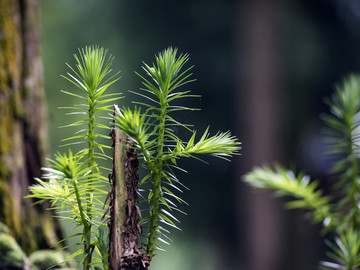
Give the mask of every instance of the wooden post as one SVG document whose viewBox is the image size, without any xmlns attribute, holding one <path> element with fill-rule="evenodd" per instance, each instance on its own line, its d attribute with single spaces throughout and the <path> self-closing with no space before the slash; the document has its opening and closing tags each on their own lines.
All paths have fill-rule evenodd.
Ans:
<svg viewBox="0 0 360 270">
<path fill-rule="evenodd" d="M 141 217 L 140 211 L 137 205 L 138 201 L 138 176 L 137 171 L 139 164 L 136 152 L 132 146 L 132 141 L 122 132 L 114 127 L 112 127 L 113 153 L 112 191 L 110 206 L 110 219 L 109 228 L 110 232 L 109 237 L 110 249 L 109 264 L 111 270 L 147 270 L 150 263 L 150 257 L 140 252 L 138 246 L 138 239 L 142 233 L 141 228 L 138 222 Z M 114 109 L 115 115 L 120 113 L 119 108 L 114 104 Z"/>
</svg>

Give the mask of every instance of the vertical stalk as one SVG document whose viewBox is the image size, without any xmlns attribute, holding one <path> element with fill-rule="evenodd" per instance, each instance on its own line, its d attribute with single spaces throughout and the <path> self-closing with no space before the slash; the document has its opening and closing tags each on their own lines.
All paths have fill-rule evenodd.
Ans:
<svg viewBox="0 0 360 270">
<path fill-rule="evenodd" d="M 123 145 L 126 141 L 126 134 L 113 127 L 112 131 L 113 147 L 113 161 L 112 184 L 112 197 L 110 205 L 111 209 L 110 230 L 110 252 L 109 263 L 110 269 L 117 270 L 121 264 L 121 259 L 123 256 L 123 251 L 121 246 L 121 242 L 122 234 L 124 231 L 124 226 L 126 217 L 125 200 L 126 196 L 126 192 L 125 173 L 124 162 L 126 155 L 126 147 Z M 115 106 L 115 112 L 119 109 Z"/>
<path fill-rule="evenodd" d="M 90 233 L 91 229 L 91 225 L 88 221 L 85 216 L 79 191 L 77 184 L 77 180 L 73 178 L 73 184 L 76 198 L 77 204 L 79 208 L 80 216 L 83 227 L 84 245 L 84 252 L 86 253 L 86 257 L 84 261 L 83 268 L 84 270 L 89 268 L 90 259 L 91 253 L 90 244 L 89 246 L 91 236 Z"/>
<path fill-rule="evenodd" d="M 161 102 L 161 112 L 159 121 L 158 142 L 157 155 L 155 163 L 155 166 L 153 174 L 153 188 L 152 207 L 150 215 L 150 230 L 147 243 L 147 249 L 146 253 L 152 256 L 155 248 L 155 240 L 158 228 L 158 222 L 159 204 L 161 193 L 161 181 L 162 175 L 161 175 L 163 163 L 162 159 L 163 153 L 164 142 L 165 126 L 166 106 L 167 102 Z"/>
<path fill-rule="evenodd" d="M 93 177 L 94 171 L 93 173 L 95 163 L 94 160 L 94 118 L 95 120 L 94 113 L 94 109 L 92 104 L 90 104 L 89 107 L 89 119 L 88 128 L 89 126 L 88 135 L 88 166 L 91 171 L 88 178 L 89 193 L 87 195 L 87 214 L 90 220 L 92 219 L 92 207 L 93 187 L 92 188 L 93 181 Z"/>
<path fill-rule="evenodd" d="M 137 170 L 139 165 L 136 153 L 124 132 L 114 128 L 113 126 L 111 134 L 113 141 L 113 163 L 112 186 L 112 193 L 110 205 L 111 213 L 109 226 L 110 226 L 109 242 L 110 248 L 109 265 L 111 270 L 147 270 L 150 264 L 151 258 L 145 254 L 140 253 L 138 246 L 138 239 L 141 234 L 141 228 L 138 224 L 138 217 L 139 211 L 136 204 L 138 203 L 138 177 Z M 119 113 L 118 106 L 114 106 L 115 112 Z"/>
<path fill-rule="evenodd" d="M 83 232 L 84 240 L 84 251 L 86 254 L 83 265 L 83 269 L 86 270 L 90 268 L 91 258 L 91 229 L 92 211 L 93 189 L 92 184 L 93 186 L 93 177 L 94 171 L 93 173 L 95 163 L 94 160 L 94 118 L 95 120 L 94 113 L 94 108 L 93 104 L 89 104 L 89 111 L 88 118 L 89 116 L 88 129 L 88 168 L 92 170 L 88 177 L 88 184 L 87 201 L 86 214 L 88 218 L 84 224 Z M 92 100 L 92 98 L 89 92 L 89 99 Z"/>
</svg>

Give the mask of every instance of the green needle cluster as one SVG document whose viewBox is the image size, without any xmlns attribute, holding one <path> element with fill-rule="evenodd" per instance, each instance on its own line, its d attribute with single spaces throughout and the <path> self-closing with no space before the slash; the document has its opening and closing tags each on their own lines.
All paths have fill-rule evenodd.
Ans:
<svg viewBox="0 0 360 270">
<path fill-rule="evenodd" d="M 81 255 L 80 261 L 83 265 L 83 269 L 87 269 L 101 260 L 96 258 L 96 262 L 92 262 L 92 256 L 94 249 L 102 257 L 96 237 L 99 233 L 92 228 L 103 224 L 99 221 L 103 215 L 103 204 L 100 199 L 107 193 L 103 186 L 108 183 L 107 175 L 111 169 L 101 168 L 97 161 L 98 160 L 111 158 L 104 151 L 112 147 L 101 142 L 102 137 L 109 141 L 109 127 L 103 124 L 104 118 L 108 123 L 113 119 L 109 116 L 113 103 L 120 99 L 119 93 L 112 94 L 105 91 L 118 80 L 118 74 L 111 75 L 111 65 L 114 59 L 102 48 L 92 46 L 78 51 L 80 56 L 74 55 L 76 62 L 75 69 L 69 65 L 70 71 L 65 78 L 75 86 L 75 91 L 61 91 L 75 98 L 80 102 L 70 107 L 62 107 L 70 111 L 68 115 L 72 116 L 77 115 L 81 119 L 64 126 L 77 129 L 74 136 L 64 139 L 66 147 L 80 146 L 81 150 L 74 154 L 70 149 L 68 154 L 57 154 L 54 161 L 50 160 L 51 164 L 50 168 L 44 168 L 43 180 L 36 179 L 38 183 L 30 188 L 32 194 L 28 197 L 36 197 L 42 200 L 50 200 L 61 218 L 70 220 L 82 228 L 82 232 L 68 237 L 81 236 L 81 241 L 77 244 L 84 246 L 73 253 L 68 259 Z"/>
<path fill-rule="evenodd" d="M 143 69 L 147 76 L 140 75 L 144 87 L 138 92 L 132 92 L 145 99 L 145 102 L 136 102 L 143 107 L 143 112 L 138 106 L 132 110 L 124 107 L 116 117 L 117 127 L 129 136 L 133 140 L 147 170 L 148 174 L 142 179 L 141 183 L 150 185 L 147 196 L 150 208 L 149 215 L 142 220 L 141 224 L 148 224 L 149 230 L 147 237 L 146 251 L 151 257 L 156 249 L 161 249 L 159 242 L 169 244 L 168 230 L 167 226 L 178 228 L 179 221 L 175 216 L 174 212 L 183 212 L 178 208 L 179 204 L 184 202 L 177 194 L 184 186 L 174 173 L 174 169 L 180 169 L 177 165 L 177 160 L 182 157 L 193 157 L 198 154 L 203 154 L 226 158 L 238 153 L 241 144 L 228 132 L 222 133 L 220 132 L 213 136 L 209 136 L 209 129 L 206 130 L 198 142 L 195 143 L 196 131 L 192 131 L 192 135 L 188 142 L 182 141 L 174 132 L 174 127 L 181 127 L 191 131 L 191 126 L 178 122 L 173 116 L 174 112 L 196 109 L 178 105 L 177 101 L 198 96 L 190 94 L 190 90 L 182 90 L 188 83 L 192 82 L 190 68 L 184 68 L 189 58 L 187 54 L 177 55 L 177 49 L 169 48 L 156 56 L 156 62 L 152 65 L 144 64 Z"/>
<path fill-rule="evenodd" d="M 310 177 L 303 174 L 295 175 L 292 171 L 288 171 L 279 165 L 276 165 L 274 169 L 270 167 L 255 168 L 253 171 L 245 176 L 245 181 L 257 188 L 275 190 L 278 195 L 285 196 L 290 196 L 296 198 L 286 204 L 290 208 L 301 208 L 309 210 L 313 213 L 313 217 L 316 222 L 323 222 L 326 227 L 337 225 L 337 218 L 335 214 L 331 212 L 333 208 L 329 197 L 323 195 L 322 191 L 318 189 L 318 181 L 310 181 Z"/>
</svg>

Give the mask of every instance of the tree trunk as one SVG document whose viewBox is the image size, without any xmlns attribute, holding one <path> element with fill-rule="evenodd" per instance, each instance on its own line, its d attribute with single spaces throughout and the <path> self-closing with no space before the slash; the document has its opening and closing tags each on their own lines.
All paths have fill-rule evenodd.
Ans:
<svg viewBox="0 0 360 270">
<path fill-rule="evenodd" d="M 48 151 L 46 108 L 44 90 L 42 84 L 42 66 L 39 47 L 40 43 L 38 24 L 38 5 L 37 0 L 0 0 L 0 221 L 5 223 L 9 228 L 11 233 L 22 247 L 24 251 L 28 253 L 39 248 L 46 248 L 58 241 L 59 229 L 58 223 L 51 216 L 51 212 L 45 210 L 45 206 L 32 206 L 33 201 L 24 198 L 28 193 L 28 186 L 32 184 L 34 177 L 39 177 Z"/>
<path fill-rule="evenodd" d="M 236 105 L 242 110 L 237 114 L 245 116 L 244 140 L 248 146 L 243 153 L 245 159 L 241 161 L 245 172 L 251 170 L 254 166 L 258 166 L 281 159 L 281 120 L 282 116 L 281 111 L 280 79 L 279 66 L 281 59 L 276 42 L 278 28 L 274 11 L 278 2 L 269 0 L 250 0 L 245 2 L 241 2 L 241 6 L 244 10 L 244 16 L 239 16 L 239 27 L 245 54 L 240 58 L 241 63 L 246 63 L 246 67 L 242 67 L 244 75 L 239 84 L 242 91 L 237 102 L 247 101 L 242 106 Z M 243 195 L 242 204 L 247 206 L 246 230 L 247 246 L 242 248 L 247 252 L 247 270 L 274 270 L 280 269 L 279 244 L 282 240 L 279 229 L 278 202 L 274 200 L 269 191 L 255 192 L 250 187 L 241 185 Z M 239 242 L 243 242 L 243 235 Z"/>
</svg>

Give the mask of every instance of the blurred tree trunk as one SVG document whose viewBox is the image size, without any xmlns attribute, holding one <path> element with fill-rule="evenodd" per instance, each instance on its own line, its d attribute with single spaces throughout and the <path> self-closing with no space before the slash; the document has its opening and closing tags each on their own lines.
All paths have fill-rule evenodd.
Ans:
<svg viewBox="0 0 360 270">
<path fill-rule="evenodd" d="M 281 118 L 281 102 L 279 98 L 280 75 L 278 69 L 278 65 L 281 60 L 281 56 L 277 51 L 276 45 L 277 37 L 277 29 L 275 13 L 277 1 L 265 0 L 251 0 L 239 3 L 243 16 L 239 16 L 240 44 L 244 48 L 244 52 L 239 61 L 248 65 L 240 67 L 244 75 L 238 85 L 242 91 L 238 98 L 238 102 L 247 101 L 242 106 L 238 106 L 241 110 L 238 115 L 244 117 L 245 124 L 244 139 L 244 146 L 242 165 L 246 172 L 251 170 L 255 166 L 260 166 L 281 158 L 281 138 L 280 134 Z M 246 205 L 247 223 L 245 227 L 246 235 L 245 247 L 241 247 L 246 252 L 247 270 L 280 270 L 279 249 L 281 238 L 278 228 L 279 224 L 278 202 L 266 191 L 257 191 L 245 185 L 241 185 L 242 200 L 242 205 Z"/>
<path fill-rule="evenodd" d="M 48 247 L 58 241 L 59 229 L 58 223 L 51 217 L 51 213 L 45 210 L 43 206 L 32 206 L 33 201 L 24 198 L 28 193 L 28 186 L 33 183 L 33 178 L 41 175 L 40 168 L 44 165 L 45 157 L 48 151 L 46 110 L 45 95 L 42 83 L 42 64 L 40 56 L 40 39 L 38 25 L 38 5 L 37 0 L 0 0 L 0 221 L 6 224 L 25 252 L 30 252 L 37 249 Z"/>
</svg>

